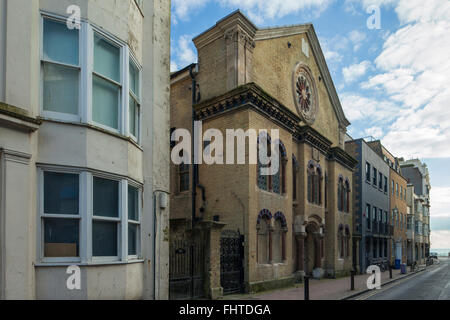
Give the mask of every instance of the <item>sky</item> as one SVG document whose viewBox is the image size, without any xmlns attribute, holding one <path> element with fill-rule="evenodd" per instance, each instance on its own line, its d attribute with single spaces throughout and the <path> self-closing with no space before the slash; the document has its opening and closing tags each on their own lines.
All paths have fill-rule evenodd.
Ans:
<svg viewBox="0 0 450 320">
<path fill-rule="evenodd" d="M 176 71 L 197 60 L 197 53 L 192 41 L 194 37 L 214 25 L 219 20 L 239 8 L 260 28 L 297 24 L 313 23 L 345 113 L 352 124 L 347 130 L 353 138 L 368 137 L 379 139 L 396 157 L 418 158 L 428 164 L 431 178 L 431 240 L 433 249 L 450 249 L 450 44 L 450 0 L 442 0 L 244 0 L 172 0 L 171 71 Z"/>
</svg>

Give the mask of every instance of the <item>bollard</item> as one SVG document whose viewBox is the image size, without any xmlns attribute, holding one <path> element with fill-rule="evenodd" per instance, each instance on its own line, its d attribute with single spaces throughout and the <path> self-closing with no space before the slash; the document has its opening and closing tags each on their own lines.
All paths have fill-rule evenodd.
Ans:
<svg viewBox="0 0 450 320">
<path fill-rule="evenodd" d="M 354 291 L 355 289 L 355 272 L 356 274 L 355 270 L 351 270 L 351 291 Z"/>
<path fill-rule="evenodd" d="M 389 271 L 390 279 L 394 278 L 393 277 L 392 271 L 392 267 L 393 266 L 389 265 Z"/>
<path fill-rule="evenodd" d="M 309 300 L 309 276 L 306 276 L 305 274 L 304 279 L 304 300 L 307 301 Z"/>
</svg>

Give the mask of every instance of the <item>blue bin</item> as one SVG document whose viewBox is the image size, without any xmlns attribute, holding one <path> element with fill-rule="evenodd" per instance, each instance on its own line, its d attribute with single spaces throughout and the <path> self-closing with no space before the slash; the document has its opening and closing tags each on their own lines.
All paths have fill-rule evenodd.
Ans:
<svg viewBox="0 0 450 320">
<path fill-rule="evenodd" d="M 398 270 L 401 268 L 401 261 L 400 259 L 396 259 L 395 262 L 395 269 Z"/>
</svg>

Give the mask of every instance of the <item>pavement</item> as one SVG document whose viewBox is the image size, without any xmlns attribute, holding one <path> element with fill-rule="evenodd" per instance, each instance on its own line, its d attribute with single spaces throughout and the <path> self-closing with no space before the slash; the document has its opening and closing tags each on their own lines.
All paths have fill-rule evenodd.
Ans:
<svg viewBox="0 0 450 320">
<path fill-rule="evenodd" d="M 450 259 L 440 259 L 440 263 L 437 265 L 427 269 L 426 272 L 422 272 L 411 277 L 404 281 L 400 281 L 394 285 L 388 285 L 379 290 L 364 294 L 357 298 L 359 300 L 450 300 Z"/>
<path fill-rule="evenodd" d="M 372 293 L 380 290 L 369 290 L 367 287 L 368 274 L 364 274 L 355 276 L 355 291 L 350 291 L 351 281 L 350 277 L 346 277 L 335 279 L 310 280 L 310 300 L 339 300 L 354 299 L 362 295 Z M 223 300 L 304 300 L 304 288 L 303 284 L 298 284 L 293 287 L 254 294 L 240 294 L 225 296 Z M 397 282 L 404 281 L 421 273 L 438 267 L 439 265 L 435 265 L 427 267 L 423 265 L 418 267 L 415 272 L 411 272 L 408 266 L 408 274 L 401 274 L 400 270 L 392 270 L 394 278 L 390 279 L 389 270 L 382 273 L 381 278 L 382 288 L 388 285 L 392 285 Z M 447 261 L 445 265 L 450 266 Z M 447 287 L 450 289 L 450 282 Z"/>
</svg>

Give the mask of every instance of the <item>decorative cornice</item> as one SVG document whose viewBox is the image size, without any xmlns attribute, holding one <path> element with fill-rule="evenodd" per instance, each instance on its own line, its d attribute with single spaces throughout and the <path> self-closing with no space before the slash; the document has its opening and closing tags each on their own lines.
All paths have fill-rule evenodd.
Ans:
<svg viewBox="0 0 450 320">
<path fill-rule="evenodd" d="M 196 118 L 196 120 L 206 120 L 228 112 L 235 111 L 242 108 L 251 108 L 267 117 L 278 124 L 282 126 L 289 131 L 293 132 L 296 125 L 300 122 L 300 118 L 287 108 L 265 92 L 258 86 L 254 83 L 250 83 L 239 87 L 223 95 L 206 101 L 194 106 Z"/>
<path fill-rule="evenodd" d="M 266 117 L 284 128 L 293 135 L 293 139 L 300 143 L 307 143 L 321 151 L 323 154 L 327 155 L 333 143 L 322 135 L 312 127 L 306 125 L 302 126 L 299 125 L 301 119 L 295 114 L 268 94 L 255 83 L 250 83 L 239 87 L 223 95 L 208 100 L 194 106 L 195 114 L 195 120 L 202 121 L 214 118 L 222 115 L 226 113 L 248 108 L 250 108 Z"/>
<path fill-rule="evenodd" d="M 327 154 L 332 145 L 332 142 L 326 138 L 310 126 L 301 126 L 297 125 L 293 137 L 297 142 L 303 142 L 308 143 L 313 146 L 320 150 L 322 153 Z"/>
<path fill-rule="evenodd" d="M 233 29 L 238 26 L 252 41 L 255 34 L 258 29 L 241 11 L 237 10 L 236 11 L 225 17 L 217 22 L 215 26 L 205 31 L 193 39 L 195 45 L 198 50 L 214 41 L 223 36 L 231 29 Z"/>
<path fill-rule="evenodd" d="M 334 147 L 329 150 L 328 157 L 328 159 L 332 161 L 336 161 L 351 170 L 355 168 L 358 163 L 359 162 L 345 151 L 338 147 Z"/>
</svg>

